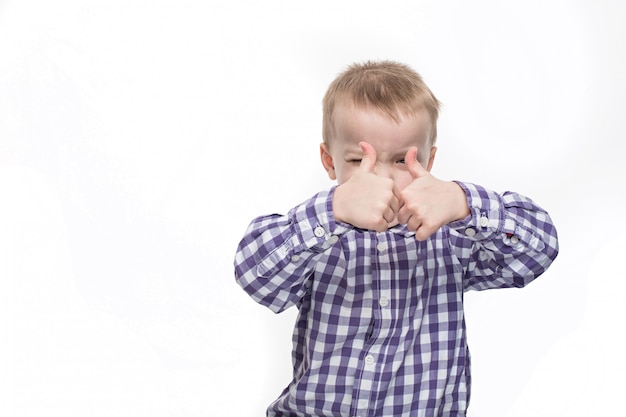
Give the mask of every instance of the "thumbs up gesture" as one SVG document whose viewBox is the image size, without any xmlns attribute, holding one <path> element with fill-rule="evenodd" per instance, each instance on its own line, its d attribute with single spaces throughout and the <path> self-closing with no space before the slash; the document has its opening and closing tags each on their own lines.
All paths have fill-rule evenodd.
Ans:
<svg viewBox="0 0 626 417">
<path fill-rule="evenodd" d="M 431 175 L 429 171 L 423 168 L 417 160 L 417 148 L 411 147 L 405 155 L 405 164 L 413 179 L 411 183 L 399 192 L 401 204 L 397 217 L 399 222 L 407 225 L 408 229 L 414 231 L 417 240 L 425 240 L 442 226 L 453 221 L 465 218 L 470 213 L 465 193 L 457 183 L 440 180 Z"/>
<path fill-rule="evenodd" d="M 374 171 L 376 164 L 377 155 L 375 150 L 370 144 L 360 141 L 359 146 L 364 154 L 359 167 L 347 181 L 336 188 L 333 200 L 333 210 L 335 219 L 357 227 L 381 232 L 398 223 L 397 214 L 400 207 L 398 192 L 392 179 L 376 175 Z"/>
</svg>

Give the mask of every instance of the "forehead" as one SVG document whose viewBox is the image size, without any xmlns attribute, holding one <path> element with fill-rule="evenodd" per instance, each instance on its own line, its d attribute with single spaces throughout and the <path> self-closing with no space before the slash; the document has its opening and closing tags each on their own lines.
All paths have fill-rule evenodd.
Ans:
<svg viewBox="0 0 626 417">
<path fill-rule="evenodd" d="M 371 106 L 360 106 L 342 100 L 335 108 L 333 117 L 334 131 L 332 142 L 340 142 L 346 145 L 354 145 L 358 146 L 358 142 L 365 141 L 377 147 L 392 149 L 396 147 L 405 147 L 416 146 L 422 149 L 430 144 L 431 123 L 428 112 L 423 108 L 411 114 L 399 113 L 392 115 Z"/>
</svg>

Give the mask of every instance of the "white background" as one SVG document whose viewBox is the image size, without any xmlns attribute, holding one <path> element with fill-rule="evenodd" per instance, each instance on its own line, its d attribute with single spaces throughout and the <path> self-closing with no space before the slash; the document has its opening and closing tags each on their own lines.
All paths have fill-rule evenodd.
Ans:
<svg viewBox="0 0 626 417">
<path fill-rule="evenodd" d="M 472 181 L 499 191 L 514 190 L 530 196 L 551 213 L 560 234 L 561 254 L 549 272 L 525 289 L 467 293 L 467 318 L 473 361 L 472 417 L 588 416 L 613 415 L 623 408 L 625 366 L 621 344 L 624 324 L 624 148 L 626 6 L 620 1 L 533 0 L 524 2 L 440 0 L 404 1 L 229 1 L 94 0 L 0 1 L 0 416 L 260 416 L 290 379 L 290 336 L 295 310 L 277 316 L 250 300 L 233 280 L 232 261 L 237 243 L 253 216 L 284 211 L 330 185 L 318 159 L 321 125 L 321 99 L 329 82 L 350 63 L 370 59 L 401 60 L 419 71 L 444 105 L 439 128 L 439 154 L 432 173 L 441 178 Z"/>
</svg>

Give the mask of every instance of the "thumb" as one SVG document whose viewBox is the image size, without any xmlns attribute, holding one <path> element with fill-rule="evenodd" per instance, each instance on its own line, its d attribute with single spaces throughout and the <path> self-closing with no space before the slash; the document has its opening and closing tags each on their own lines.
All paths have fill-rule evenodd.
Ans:
<svg viewBox="0 0 626 417">
<path fill-rule="evenodd" d="M 407 152 L 405 156 L 405 163 L 407 168 L 411 174 L 414 180 L 428 174 L 428 171 L 421 165 L 417 159 L 417 147 L 411 147 Z"/>
<path fill-rule="evenodd" d="M 363 153 L 363 157 L 360 164 L 360 170 L 367 172 L 374 172 L 377 156 L 375 149 L 367 142 L 360 142 L 359 145 Z"/>
</svg>

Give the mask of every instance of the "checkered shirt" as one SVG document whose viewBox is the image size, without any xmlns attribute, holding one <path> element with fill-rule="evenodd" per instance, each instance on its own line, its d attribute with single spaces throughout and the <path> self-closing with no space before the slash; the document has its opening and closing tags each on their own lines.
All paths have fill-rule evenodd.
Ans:
<svg viewBox="0 0 626 417">
<path fill-rule="evenodd" d="M 235 273 L 238 284 L 257 302 L 277 313 L 295 305 L 299 311 L 293 335 L 293 380 L 267 409 L 267 416 L 372 417 L 376 416 L 429 417 L 465 417 L 470 395 L 470 358 L 467 346 L 463 307 L 463 291 L 524 286 L 543 273 L 557 255 L 558 247 L 556 231 L 547 213 L 527 198 L 511 192 L 498 194 L 476 185 L 458 182 L 466 193 L 471 213 L 468 217 L 442 227 L 426 241 L 418 241 L 405 226 L 399 225 L 381 233 L 357 228 L 334 220 L 332 213 L 333 188 L 320 193 L 289 211 L 287 215 L 261 216 L 252 222 L 240 243 L 235 257 Z"/>
</svg>

